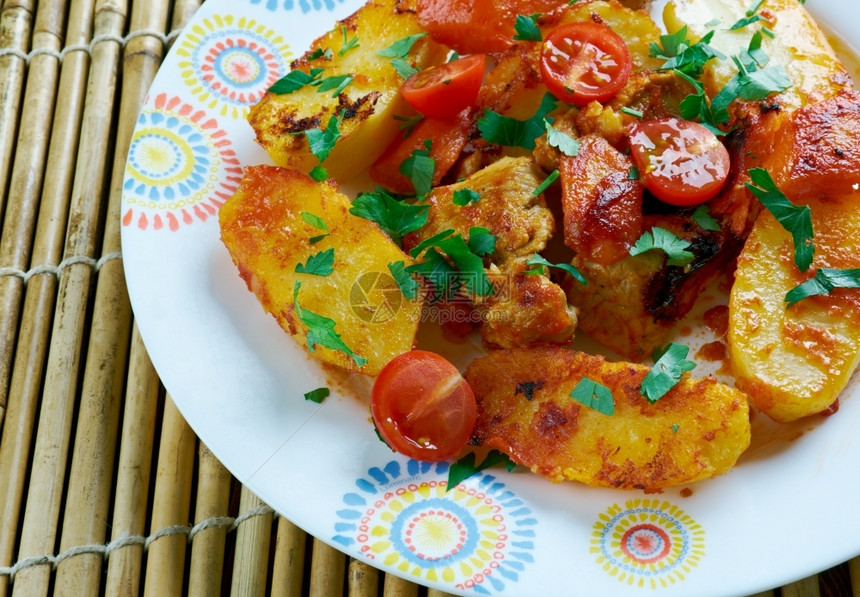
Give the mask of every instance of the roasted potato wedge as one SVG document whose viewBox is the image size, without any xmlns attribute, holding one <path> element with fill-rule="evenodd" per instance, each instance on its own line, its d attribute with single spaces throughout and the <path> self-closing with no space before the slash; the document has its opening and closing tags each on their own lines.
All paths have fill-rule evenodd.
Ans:
<svg viewBox="0 0 860 597">
<path fill-rule="evenodd" d="M 593 486 L 653 491 L 718 475 L 730 469 L 750 443 L 750 428 L 747 402 L 743 393 L 710 378 L 696 381 L 686 376 L 667 394 L 652 405 L 640 394 L 640 386 L 649 369 L 643 365 L 607 362 L 600 357 L 546 344 L 530 348 L 498 351 L 472 361 L 464 375 L 476 394 L 479 415 L 474 437 L 476 443 L 506 452 L 514 461 L 555 482 L 572 479 Z M 612 389 L 615 413 L 607 416 L 570 398 L 572 390 L 586 377 Z"/>
<path fill-rule="evenodd" d="M 847 383 L 860 360 L 860 289 L 835 289 L 830 295 L 809 297 L 788 308 L 785 301 L 786 293 L 812 276 L 818 268 L 852 269 L 860 267 L 860 192 L 847 196 L 808 200 L 813 219 L 815 253 L 812 268 L 803 275 L 795 265 L 793 238 L 768 211 L 761 214 L 740 256 L 730 297 L 728 342 L 731 366 L 738 387 L 746 391 L 755 407 L 777 421 L 787 422 L 820 412 L 831 406 Z"/>
<path fill-rule="evenodd" d="M 278 166 L 287 166 L 307 172 L 318 163 L 303 132 L 314 129 L 327 130 L 332 118 L 342 116 L 338 129 L 339 139 L 323 164 L 332 177 L 343 183 L 366 170 L 399 132 L 394 116 L 414 113 L 399 93 L 403 79 L 391 64 L 391 58 L 379 56 L 377 52 L 404 38 L 421 32 L 414 11 L 414 3 L 407 0 L 372 0 L 312 44 L 310 49 L 293 64 L 293 69 L 308 73 L 315 68 L 322 69 L 319 78 L 337 82 L 336 77 L 351 76 L 351 81 L 338 93 L 338 88 L 321 91 L 322 87 L 307 85 L 290 94 L 267 93 L 250 111 L 249 120 L 258 141 Z M 425 36 L 412 45 L 407 61 L 419 70 L 443 61 L 448 50 Z M 348 40 L 355 40 L 358 44 L 344 48 Z"/>
<path fill-rule="evenodd" d="M 762 49 L 770 58 L 768 65 L 783 65 L 793 86 L 774 97 L 783 108 L 796 108 L 834 95 L 844 88 L 851 86 L 850 77 L 819 26 L 798 0 L 765 0 L 758 8 L 757 13 L 765 19 L 765 25 L 773 32 L 773 36 L 763 36 Z M 715 34 L 710 44 L 727 56 L 734 56 L 747 49 L 757 27 L 744 27 L 728 30 L 735 23 L 746 17 L 751 3 L 747 0 L 672 0 L 666 5 L 663 16 L 666 27 L 672 33 L 686 25 L 694 38 L 699 38 L 715 28 Z M 738 71 L 731 60 L 712 60 L 707 65 L 702 79 L 707 93 L 712 98 Z M 712 26 L 714 21 L 721 23 L 716 27 Z"/>
<path fill-rule="evenodd" d="M 354 358 L 343 350 L 333 350 L 322 345 L 311 347 L 313 357 L 349 370 L 375 376 L 393 356 L 412 349 L 422 307 L 421 300 L 406 300 L 388 272 L 388 264 L 397 261 L 412 262 L 375 223 L 349 214 L 350 200 L 328 183 L 318 183 L 299 171 L 269 166 L 247 167 L 238 191 L 220 208 L 219 218 L 222 238 L 241 276 L 267 312 L 273 315 L 281 327 L 307 347 L 308 329 L 293 301 L 297 295 L 301 312 L 314 314 L 330 319 L 346 347 L 359 358 Z M 319 275 L 297 272 L 296 268 L 308 270 L 310 258 L 330 250 L 335 251 L 330 273 Z M 326 231 L 308 221 L 324 223 Z M 302 284 L 296 296 L 296 282 Z"/>
</svg>

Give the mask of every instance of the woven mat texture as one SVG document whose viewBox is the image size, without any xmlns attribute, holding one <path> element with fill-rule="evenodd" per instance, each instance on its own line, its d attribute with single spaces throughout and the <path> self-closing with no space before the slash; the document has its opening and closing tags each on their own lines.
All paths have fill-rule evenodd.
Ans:
<svg viewBox="0 0 860 597">
<path fill-rule="evenodd" d="M 0 597 L 48 595 L 191 595 L 438 596 L 443 594 L 379 572 L 309 537 L 239 484 L 198 440 L 161 386 L 135 327 L 125 285 L 120 240 L 119 204 L 124 165 L 135 120 L 148 88 L 170 44 L 201 3 L 194 0 L 10 1 L 3 1 L 0 22 L 0 417 Z M 860 558 L 765 594 L 800 597 L 860 595 Z"/>
</svg>

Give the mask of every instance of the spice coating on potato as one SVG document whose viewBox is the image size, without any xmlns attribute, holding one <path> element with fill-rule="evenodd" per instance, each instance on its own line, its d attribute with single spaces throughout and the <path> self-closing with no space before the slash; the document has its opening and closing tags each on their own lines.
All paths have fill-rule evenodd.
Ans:
<svg viewBox="0 0 860 597">
<path fill-rule="evenodd" d="M 514 461 L 553 481 L 574 480 L 601 487 L 654 490 L 708 478 L 728 471 L 750 443 L 750 430 L 747 401 L 743 393 L 709 378 L 697 381 L 687 377 L 661 399 L 651 405 L 641 394 L 640 387 L 649 367 L 628 363 L 611 363 L 600 357 L 550 345 L 493 352 L 472 362 L 464 374 L 478 400 L 478 421 L 474 435 L 475 442 L 506 452 Z M 574 400 L 569 395 L 584 376 L 611 389 L 616 409 L 613 415 L 605 415 Z"/>
<path fill-rule="evenodd" d="M 367 362 L 360 367 L 344 352 L 316 345 L 312 356 L 349 370 L 376 375 L 391 358 L 412 348 L 421 312 L 421 301 L 405 299 L 388 272 L 388 264 L 397 261 L 412 262 L 376 224 L 348 213 L 351 200 L 327 183 L 318 183 L 299 171 L 269 166 L 247 167 L 238 191 L 220 208 L 221 237 L 242 277 L 268 313 L 273 315 L 281 327 L 304 345 L 307 341 L 307 329 L 298 316 L 294 303 L 295 283 L 301 283 L 298 299 L 300 308 L 333 320 L 337 332 L 348 347 Z M 332 272 L 324 276 L 296 272 L 298 264 L 307 265 L 310 257 L 334 249 Z M 329 234 L 308 222 L 302 214 L 311 214 L 324 222 Z"/>
</svg>

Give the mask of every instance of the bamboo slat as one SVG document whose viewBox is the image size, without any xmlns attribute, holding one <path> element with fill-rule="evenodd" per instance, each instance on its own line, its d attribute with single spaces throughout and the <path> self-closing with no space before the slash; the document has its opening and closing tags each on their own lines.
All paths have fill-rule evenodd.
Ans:
<svg viewBox="0 0 860 597">
<path fill-rule="evenodd" d="M 418 593 L 418 586 L 397 576 L 391 575 L 385 575 L 383 589 L 383 597 L 417 597 Z"/>
<path fill-rule="evenodd" d="M 87 310 L 91 295 L 93 267 L 86 263 L 75 263 L 67 268 L 61 278 L 47 371 L 19 551 L 19 559 L 52 553 L 55 547 L 74 416 L 77 383 L 87 326 Z M 65 247 L 65 257 L 93 256 L 97 247 L 108 149 L 112 132 L 113 101 L 119 51 L 116 42 L 106 41 L 93 46 L 89 76 Z M 97 2 L 94 20 L 94 35 L 117 35 L 122 33 L 125 13 L 114 1 Z M 26 568 L 16 579 L 15 595 L 42 595 L 47 592 L 50 581 L 51 566 L 43 565 Z"/>
<path fill-rule="evenodd" d="M 349 597 L 377 597 L 380 577 L 378 570 L 361 561 L 355 560 L 351 560 L 349 564 L 348 573 L 348 593 Z"/>
<path fill-rule="evenodd" d="M 0 57 L 0 214 L 2 214 L 7 201 L 9 174 L 15 150 L 14 142 L 20 115 L 21 97 L 25 81 L 26 61 L 24 57 L 29 49 L 32 24 L 32 17 L 35 12 L 34 0 L 4 0 L 0 15 L 0 47 L 11 50 L 8 54 Z M 0 408 L 5 405 L 0 401 Z"/>
<path fill-rule="evenodd" d="M 48 272 L 30 278 L 27 284 L 14 361 L 5 429 L 0 413 L 0 498 L 0 566 L 9 566 L 13 560 L 25 482 L 30 464 L 30 453 L 52 325 L 58 281 L 54 273 Z M 31 259 L 34 264 L 59 264 L 65 237 L 66 217 L 68 213 L 90 55 L 83 51 L 67 53 L 62 65 L 45 172 L 51 172 L 43 184 L 38 220 Z M 91 1 L 74 0 L 69 12 L 69 24 L 65 39 L 72 44 L 86 43 L 92 35 Z M 4 577 L 0 579 L 0 597 L 6 595 L 8 579 Z M 0 318 L 12 318 L 13 314 L 2 312 Z"/>
<path fill-rule="evenodd" d="M 230 593 L 232 597 L 261 597 L 265 594 L 268 572 L 268 558 L 272 524 L 272 514 L 268 513 L 251 517 L 247 519 L 239 525 L 237 531 L 235 557 L 242 565 L 234 567 Z M 243 487 L 241 495 L 240 513 L 252 512 L 264 506 L 263 502 L 247 488 Z"/>
<path fill-rule="evenodd" d="M 309 593 L 310 597 L 340 597 L 344 591 L 346 571 L 346 556 L 318 539 L 314 539 L 313 543 L 311 560 Z"/>
<path fill-rule="evenodd" d="M 281 516 L 277 521 L 276 541 L 274 559 L 272 568 L 271 597 L 301 597 L 302 591 L 306 556 L 306 533 Z"/>
<path fill-rule="evenodd" d="M 860 595 L 860 557 L 856 557 L 848 562 L 848 566 L 850 578 L 850 586 L 853 595 Z"/>
<path fill-rule="evenodd" d="M 202 442 L 198 451 L 198 463 L 197 491 L 195 509 L 195 526 L 204 524 L 208 521 L 224 521 L 219 524 L 213 524 L 196 532 L 192 539 L 192 551 L 189 572 L 189 597 L 216 595 L 220 593 L 223 580 L 226 537 L 231 480 L 231 475 Z"/>
<path fill-rule="evenodd" d="M 160 382 L 146 352 L 136 326 L 132 334 L 121 437 L 121 445 L 118 458 L 116 488 L 113 500 L 113 515 L 111 523 L 111 542 L 117 542 L 124 538 L 143 536 L 145 532 L 153 450 Z M 111 552 L 108 563 L 105 594 L 119 596 L 139 596 L 143 554 L 143 544 L 139 542 L 128 544 Z"/>
<path fill-rule="evenodd" d="M 15 146 L 14 164 L 8 193 L 14 200 L 7 203 L 0 238 L 0 263 L 23 271 L 28 267 L 45 168 L 45 160 L 51 128 L 51 119 L 56 99 L 59 68 L 59 59 L 49 52 L 59 52 L 65 31 L 65 12 L 59 0 L 51 0 L 39 4 L 32 45 L 38 52 L 30 61 L 19 130 Z M 3 411 L 7 405 L 8 385 L 14 352 L 12 348 L 19 319 L 24 280 L 17 276 L 0 276 L 0 430 L 3 424 Z"/>
<path fill-rule="evenodd" d="M 782 587 L 780 591 L 781 597 L 820 597 L 820 593 L 818 576 L 814 575 L 789 584 Z"/>
<path fill-rule="evenodd" d="M 179 596 L 183 594 L 185 558 L 187 543 L 187 533 L 180 530 L 184 527 L 187 531 L 193 478 L 193 467 L 196 439 L 193 432 L 180 414 L 172 400 L 168 397 L 165 402 L 162 426 L 150 528 L 150 537 L 159 532 L 165 533 L 152 540 L 148 548 L 143 596 L 149 597 L 164 597 Z"/>
</svg>

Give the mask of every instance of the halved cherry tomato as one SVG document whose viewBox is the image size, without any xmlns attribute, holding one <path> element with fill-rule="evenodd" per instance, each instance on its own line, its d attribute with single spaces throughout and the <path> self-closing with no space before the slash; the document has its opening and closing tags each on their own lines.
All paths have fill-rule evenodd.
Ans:
<svg viewBox="0 0 860 597">
<path fill-rule="evenodd" d="M 401 93 L 406 101 L 425 116 L 433 118 L 451 118 L 475 102 L 484 77 L 485 61 L 485 54 L 474 54 L 453 61 L 428 68 L 409 77 L 401 86 Z"/>
<path fill-rule="evenodd" d="M 543 81 L 551 93 L 561 100 L 579 106 L 583 106 L 594 100 L 601 102 L 608 100 L 621 90 L 628 80 L 631 70 L 631 57 L 625 41 L 607 26 L 592 22 L 572 22 L 558 26 L 546 35 L 541 50 L 540 65 Z"/>
<path fill-rule="evenodd" d="M 414 350 L 399 355 L 386 364 L 374 383 L 371 396 L 371 410 L 374 422 L 383 439 L 396 451 L 409 457 L 426 461 L 440 461 L 454 456 L 467 444 L 476 423 L 476 400 L 473 392 L 456 367 L 438 354 L 421 350 Z"/>
<path fill-rule="evenodd" d="M 714 133 L 698 123 L 674 118 L 666 118 L 638 123 L 630 131 L 631 155 L 639 171 L 641 180 L 646 188 L 664 202 L 681 206 L 695 205 L 713 198 L 723 186 L 729 174 L 730 158 L 727 150 Z"/>
</svg>

